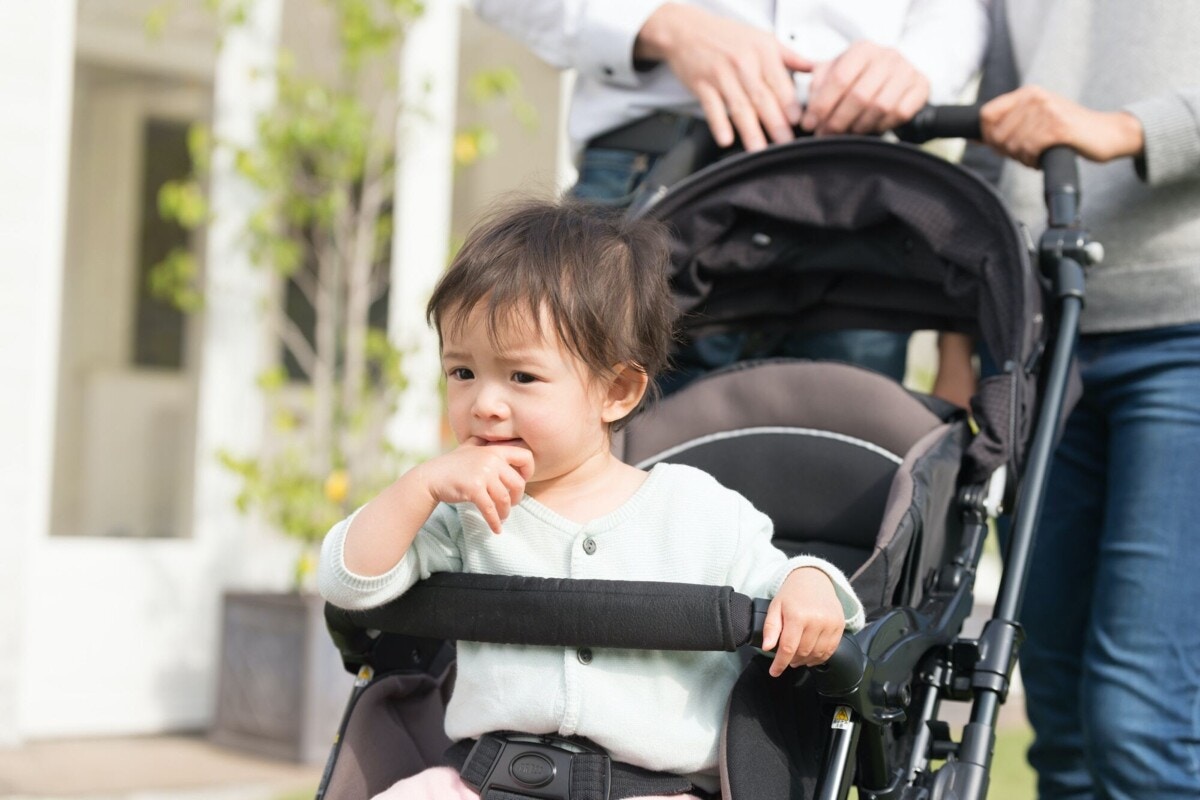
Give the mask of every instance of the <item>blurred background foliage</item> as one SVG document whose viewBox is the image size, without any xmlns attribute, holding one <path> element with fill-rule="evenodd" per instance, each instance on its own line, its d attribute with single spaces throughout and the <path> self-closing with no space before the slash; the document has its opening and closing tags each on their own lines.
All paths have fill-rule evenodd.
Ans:
<svg viewBox="0 0 1200 800">
<path fill-rule="evenodd" d="M 252 261 L 276 276 L 278 289 L 263 310 L 279 343 L 279 360 L 258 379 L 267 399 L 273 434 L 261 453 L 220 452 L 219 461 L 241 479 L 237 506 L 304 544 L 292 583 L 299 590 L 307 586 L 315 564 L 315 547 L 330 527 L 393 480 L 418 454 L 403 453 L 389 441 L 385 430 L 405 388 L 404 355 L 386 337 L 398 125 L 404 116 L 423 112 L 399 104 L 398 69 L 404 38 L 424 7 L 413 0 L 323 0 L 337 35 L 337 63 L 331 70 L 302 69 L 293 53 L 280 49 L 275 68 L 276 102 L 259 120 L 252 144 L 238 147 L 218 140 L 206 126 L 193 126 L 188 141 L 193 170 L 189 177 L 164 184 L 157 197 L 161 216 L 197 233 L 211 220 L 206 187 L 215 152 L 228 147 L 237 173 L 256 192 L 257 204 L 243 233 Z M 203 277 L 194 248 L 176 248 L 151 270 L 148 282 L 154 295 L 192 313 L 203 308 Z M 530 131 L 538 125 L 537 113 L 523 95 L 517 71 L 503 66 L 479 71 L 463 82 L 472 104 L 502 106 Z M 487 126 L 475 125 L 457 130 L 453 149 L 456 168 L 466 168 L 497 151 L 499 141 Z M 245 1 L 206 0 L 223 32 L 246 21 Z M 150 36 L 167 22 L 171 4 L 165 4 L 145 21 Z"/>
</svg>

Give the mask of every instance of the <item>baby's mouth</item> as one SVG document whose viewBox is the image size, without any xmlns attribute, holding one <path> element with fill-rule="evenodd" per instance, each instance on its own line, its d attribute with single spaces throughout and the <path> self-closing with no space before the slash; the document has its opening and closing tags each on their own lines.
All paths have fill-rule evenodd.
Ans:
<svg viewBox="0 0 1200 800">
<path fill-rule="evenodd" d="M 510 446 L 524 446 L 523 440 L 519 438 L 510 438 L 508 439 L 496 439 L 492 440 L 484 439 L 484 445 L 487 446 L 497 445 Z"/>
</svg>

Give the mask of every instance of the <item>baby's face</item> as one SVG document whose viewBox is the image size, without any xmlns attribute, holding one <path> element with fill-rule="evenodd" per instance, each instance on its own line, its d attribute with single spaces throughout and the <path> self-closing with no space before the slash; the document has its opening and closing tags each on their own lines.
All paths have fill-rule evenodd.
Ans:
<svg viewBox="0 0 1200 800">
<path fill-rule="evenodd" d="M 447 381 L 450 425 L 460 443 L 499 444 L 522 447 L 533 452 L 534 471 L 526 490 L 535 495 L 537 485 L 569 476 L 590 458 L 608 452 L 603 393 L 583 362 L 560 342 L 549 319 L 543 318 L 539 333 L 532 320 L 507 325 L 494 342 L 488 331 L 486 312 L 475 308 L 462 323 L 443 333 L 442 362 Z"/>
</svg>

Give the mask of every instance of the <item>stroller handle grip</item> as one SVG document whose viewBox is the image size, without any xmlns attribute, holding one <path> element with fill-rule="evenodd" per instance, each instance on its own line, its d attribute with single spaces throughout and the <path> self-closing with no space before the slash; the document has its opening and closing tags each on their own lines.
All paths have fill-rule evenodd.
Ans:
<svg viewBox="0 0 1200 800">
<path fill-rule="evenodd" d="M 981 139 L 980 105 L 926 105 L 908 122 L 896 128 L 894 132 L 900 140 L 913 144 L 921 144 L 934 139 L 949 138 Z"/>
</svg>

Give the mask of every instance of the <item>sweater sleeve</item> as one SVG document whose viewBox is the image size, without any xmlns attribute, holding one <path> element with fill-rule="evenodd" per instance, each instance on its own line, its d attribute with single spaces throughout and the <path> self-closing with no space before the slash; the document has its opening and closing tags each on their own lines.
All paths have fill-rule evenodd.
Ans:
<svg viewBox="0 0 1200 800">
<path fill-rule="evenodd" d="M 1133 103 L 1123 108 L 1142 123 L 1145 144 L 1143 156 L 1135 160 L 1135 167 L 1140 178 L 1151 186 L 1159 186 L 1181 180 L 1200 178 L 1200 87 L 1190 87 L 1177 90 L 1165 95 Z"/>
<path fill-rule="evenodd" d="M 735 590 L 754 597 L 775 597 L 787 576 L 794 570 L 803 567 L 814 567 L 825 573 L 830 579 L 843 609 L 847 632 L 855 632 L 865 625 L 865 609 L 842 571 L 826 560 L 810 555 L 801 555 L 789 559 L 781 550 L 772 543 L 773 525 L 770 519 L 738 494 L 738 521 L 739 553 L 729 573 L 730 584 Z"/>
<path fill-rule="evenodd" d="M 451 506 L 440 503 L 418 533 L 407 553 L 392 569 L 378 576 L 361 576 L 345 567 L 344 554 L 345 537 L 358 510 L 333 527 L 323 541 L 317 572 L 318 590 L 327 601 L 340 608 L 355 610 L 370 608 L 385 604 L 406 592 L 412 585 L 436 572 L 462 572 L 461 539 L 461 525 L 457 511 Z"/>
</svg>

